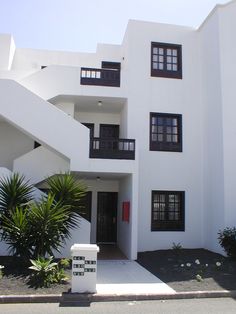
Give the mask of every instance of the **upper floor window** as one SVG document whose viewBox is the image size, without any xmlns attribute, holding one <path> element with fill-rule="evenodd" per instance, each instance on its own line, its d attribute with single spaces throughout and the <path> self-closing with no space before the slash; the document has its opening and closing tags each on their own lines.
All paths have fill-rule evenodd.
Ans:
<svg viewBox="0 0 236 314">
<path fill-rule="evenodd" d="M 181 45 L 169 44 L 152 42 L 151 47 L 151 76 L 163 77 L 172 78 L 182 79 L 182 49 Z"/>
<path fill-rule="evenodd" d="M 167 151 L 182 152 L 182 115 L 178 114 L 160 113 L 150 113 L 150 150 L 155 151 Z"/>
<path fill-rule="evenodd" d="M 151 231 L 184 231 L 185 227 L 185 195 L 184 191 L 152 191 L 152 208 Z"/>
</svg>

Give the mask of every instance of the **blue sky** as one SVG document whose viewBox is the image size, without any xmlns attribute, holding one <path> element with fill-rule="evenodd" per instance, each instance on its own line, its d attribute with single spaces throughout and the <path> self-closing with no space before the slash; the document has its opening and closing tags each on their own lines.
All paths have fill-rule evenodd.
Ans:
<svg viewBox="0 0 236 314">
<path fill-rule="evenodd" d="M 18 47 L 58 50 L 79 51 L 91 52 L 95 51 L 97 43 L 105 43 L 120 44 L 121 42 L 129 19 L 134 19 L 198 27 L 217 3 L 226 3 L 230 1 L 226 0 L 0 0 L 0 33 L 8 33 L 12 34 Z"/>
</svg>

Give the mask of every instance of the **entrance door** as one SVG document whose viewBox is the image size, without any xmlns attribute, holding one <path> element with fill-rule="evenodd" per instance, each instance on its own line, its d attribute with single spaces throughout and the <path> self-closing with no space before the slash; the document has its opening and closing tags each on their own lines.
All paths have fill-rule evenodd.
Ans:
<svg viewBox="0 0 236 314">
<path fill-rule="evenodd" d="M 116 192 L 98 192 L 98 196 L 97 219 L 97 242 L 100 243 L 112 243 L 116 242 L 117 228 L 117 205 L 118 193 Z"/>
<path fill-rule="evenodd" d="M 107 139 L 115 139 L 119 138 L 119 125 L 105 124 L 101 124 L 100 127 L 100 138 Z"/>
<path fill-rule="evenodd" d="M 100 149 L 109 151 L 114 150 L 116 150 L 118 146 L 117 140 L 119 137 L 119 125 L 113 125 L 105 124 L 101 124 L 100 127 Z"/>
</svg>

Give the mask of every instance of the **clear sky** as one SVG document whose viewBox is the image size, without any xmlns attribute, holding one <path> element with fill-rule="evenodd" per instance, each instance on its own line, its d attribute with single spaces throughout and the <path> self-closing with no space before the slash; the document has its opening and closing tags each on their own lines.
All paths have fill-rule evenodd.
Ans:
<svg viewBox="0 0 236 314">
<path fill-rule="evenodd" d="M 34 48 L 54 50 L 63 50 L 92 52 L 96 50 L 97 43 L 105 43 L 120 44 L 122 40 L 129 19 L 134 19 L 198 27 L 217 3 L 221 4 L 229 2 L 229 0 L 0 0 L 0 33 L 9 33 L 13 35 L 17 47 Z"/>
</svg>

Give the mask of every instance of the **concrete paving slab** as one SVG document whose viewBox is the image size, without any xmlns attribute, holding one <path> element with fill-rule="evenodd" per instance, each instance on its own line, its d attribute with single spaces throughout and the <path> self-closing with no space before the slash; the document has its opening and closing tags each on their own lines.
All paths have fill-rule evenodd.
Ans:
<svg viewBox="0 0 236 314">
<path fill-rule="evenodd" d="M 97 294 L 115 294 L 119 295 L 132 294 L 136 295 L 141 293 L 142 294 L 175 294 L 176 292 L 170 287 L 166 284 L 161 281 L 160 279 L 153 275 L 135 261 L 123 260 L 98 260 L 97 283 Z"/>
</svg>

